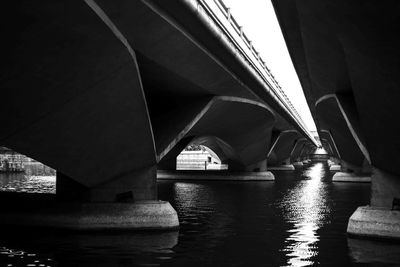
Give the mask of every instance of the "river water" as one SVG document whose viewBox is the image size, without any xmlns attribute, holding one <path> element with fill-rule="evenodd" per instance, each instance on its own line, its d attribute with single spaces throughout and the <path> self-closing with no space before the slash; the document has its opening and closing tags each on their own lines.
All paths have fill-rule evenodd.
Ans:
<svg viewBox="0 0 400 267">
<path fill-rule="evenodd" d="M 272 182 L 182 181 L 159 181 L 159 199 L 168 200 L 174 206 L 179 215 L 181 226 L 179 231 L 165 232 L 84 233 L 70 233 L 42 230 L 1 229 L 0 237 L 0 266 L 309 266 L 313 265 L 328 266 L 400 266 L 400 244 L 351 239 L 346 236 L 347 219 L 358 206 L 368 204 L 371 184 L 333 183 L 326 163 L 316 162 L 305 167 L 300 171 L 275 173 L 276 181 Z M 3 175 L 0 185 L 1 190 L 35 192 L 54 192 L 54 179 L 45 175 L 7 178 Z M 36 189 L 32 190 L 32 178 Z"/>
</svg>

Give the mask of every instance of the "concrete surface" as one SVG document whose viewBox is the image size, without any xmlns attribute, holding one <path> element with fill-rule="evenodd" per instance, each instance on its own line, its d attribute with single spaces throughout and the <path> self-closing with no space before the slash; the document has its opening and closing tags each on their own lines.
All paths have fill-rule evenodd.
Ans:
<svg viewBox="0 0 400 267">
<path fill-rule="evenodd" d="M 371 176 L 365 175 L 361 175 L 353 173 L 343 172 L 338 172 L 333 175 L 332 180 L 334 182 L 345 182 L 370 183 L 371 181 Z"/>
<path fill-rule="evenodd" d="M 341 171 L 341 165 L 337 165 L 333 164 L 334 165 L 330 165 L 329 170 L 332 171 Z"/>
<path fill-rule="evenodd" d="M 304 163 L 303 165 L 303 162 L 295 162 L 291 164 L 296 168 L 299 167 L 303 167 Z"/>
<path fill-rule="evenodd" d="M 372 171 L 371 200 L 371 206 L 385 207 L 390 209 L 392 207 L 393 199 L 396 198 L 400 198 L 400 180 L 398 176 L 383 171 L 373 167 Z"/>
<path fill-rule="evenodd" d="M 177 229 L 179 225 L 177 214 L 169 202 L 163 201 L 141 201 L 133 203 L 57 203 L 48 208 L 38 207 L 34 210 L 18 209 L 0 212 L 1 219 L 0 225 L 14 225 L 58 228 L 76 230 L 144 230 L 148 229 L 161 230 Z"/>
<path fill-rule="evenodd" d="M 389 209 L 385 208 L 381 208 L 368 206 L 357 207 L 357 209 L 350 218 L 347 229 L 347 233 L 353 236 L 364 237 L 378 238 L 391 239 L 400 239 L 400 211 L 393 211 Z"/>
<path fill-rule="evenodd" d="M 268 166 L 268 170 L 283 171 L 290 171 L 295 170 L 295 167 L 291 164 L 286 164 L 288 165 L 274 166 Z"/>
<path fill-rule="evenodd" d="M 329 132 L 335 141 L 330 145 L 339 154 L 334 156 L 361 167 L 364 159 L 380 170 L 400 176 L 400 159 L 398 152 L 400 148 L 399 125 L 394 123 L 394 119 L 400 112 L 399 100 L 400 68 L 396 61 L 400 56 L 398 33 L 400 29 L 399 14 L 400 8 L 397 1 L 384 1 L 312 0 L 308 1 L 296 0 L 272 0 L 274 7 L 290 54 L 321 138 L 327 138 L 321 133 L 325 130 Z M 336 150 L 333 143 L 337 146 Z"/>
<path fill-rule="evenodd" d="M 167 171 L 159 170 L 157 173 L 157 179 L 160 180 L 213 180 L 236 181 L 273 181 L 275 180 L 274 176 L 271 172 L 267 171 L 261 172 L 243 172 L 209 171 Z"/>
<path fill-rule="evenodd" d="M 99 203 L 83 204 L 68 214 L 40 211 L 19 213 L 10 211 L 4 220 L 41 225 L 51 224 L 57 227 L 87 228 L 170 228 L 178 225 L 177 214 L 171 211 L 164 222 L 159 210 L 170 210 L 167 205 L 154 202 L 157 197 L 156 174 L 157 165 L 169 154 L 180 152 L 191 139 L 202 139 L 208 147 L 221 151 L 229 166 L 244 170 L 260 170 L 266 165 L 267 151 L 272 145 L 274 133 L 295 129 L 302 136 L 314 141 L 288 108 L 276 96 L 271 86 L 259 73 L 212 18 L 192 1 L 94 1 L 43 1 L 34 3 L 24 0 L 15 5 L 9 1 L 3 6 L 18 23 L 10 23 L 3 34 L 14 41 L 6 42 L 1 64 L 3 72 L 0 80 L 3 102 L 0 106 L 2 125 L 0 132 L 1 144 L 42 162 L 63 174 L 64 180 L 58 182 L 58 194 L 72 202 L 76 194 L 84 197 L 86 201 Z M 133 204 L 114 204 L 115 199 L 127 193 L 132 194 Z M 271 179 L 271 174 L 267 172 L 255 175 L 257 179 Z M 289 151 L 292 144 L 284 142 L 279 150 Z M 166 157 L 167 165 L 173 165 L 175 157 Z"/>
</svg>

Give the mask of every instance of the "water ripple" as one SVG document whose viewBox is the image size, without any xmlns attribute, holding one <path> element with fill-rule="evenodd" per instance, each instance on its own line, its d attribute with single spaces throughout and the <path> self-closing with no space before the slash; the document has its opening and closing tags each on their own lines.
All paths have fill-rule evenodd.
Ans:
<svg viewBox="0 0 400 267">
<path fill-rule="evenodd" d="M 293 223 L 293 228 L 287 230 L 288 236 L 285 241 L 285 246 L 282 251 L 286 252 L 289 259 L 286 266 L 307 266 L 312 264 L 314 259 L 318 254 L 318 246 L 316 245 L 319 240 L 319 236 L 316 232 L 327 222 L 326 219 L 330 212 L 330 208 L 327 206 L 326 197 L 326 185 L 321 181 L 325 174 L 324 164 L 320 163 L 316 163 L 304 171 L 302 175 L 306 178 L 293 188 L 289 190 L 279 205 L 282 209 L 284 213 L 283 215 L 287 222 Z"/>
</svg>

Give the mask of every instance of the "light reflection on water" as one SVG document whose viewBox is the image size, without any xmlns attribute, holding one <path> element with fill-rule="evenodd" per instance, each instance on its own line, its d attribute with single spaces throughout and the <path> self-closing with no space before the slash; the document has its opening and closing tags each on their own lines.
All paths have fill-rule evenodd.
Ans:
<svg viewBox="0 0 400 267">
<path fill-rule="evenodd" d="M 70 235 L 34 232 L 22 233 L 4 229 L 9 237 L 0 232 L 0 246 L 4 246 L 0 251 L 0 267 L 4 263 L 15 263 L 16 267 L 39 262 L 52 266 L 221 266 L 295 266 L 316 265 L 347 266 L 356 263 L 365 263 L 369 266 L 380 266 L 381 262 L 400 263 L 396 246 L 390 246 L 390 260 L 386 260 L 389 249 L 373 241 L 369 247 L 360 242 L 347 241 L 346 228 L 348 218 L 358 205 L 366 205 L 369 200 L 369 184 L 332 184 L 326 164 L 314 163 L 302 172 L 276 172 L 276 182 L 161 181 L 157 184 L 160 199 L 167 200 L 177 210 L 181 225 L 179 232 L 163 233 L 141 233 Z M 22 259 L 16 253 L 25 252 Z M 28 254 L 35 255 L 30 257 L 24 256 Z"/>
<path fill-rule="evenodd" d="M 285 246 L 283 250 L 286 252 L 289 258 L 288 262 L 288 266 L 308 266 L 314 264 L 314 259 L 318 253 L 318 248 L 316 244 L 320 239 L 316 231 L 328 222 L 326 218 L 330 211 L 330 209 L 326 202 L 326 184 L 321 181 L 325 174 L 325 170 L 322 163 L 318 163 L 305 170 L 303 174 L 305 180 L 300 182 L 286 194 L 280 206 L 285 210 L 284 216 L 287 221 L 293 224 L 293 228 L 286 231 L 291 234 L 285 241 Z"/>
</svg>

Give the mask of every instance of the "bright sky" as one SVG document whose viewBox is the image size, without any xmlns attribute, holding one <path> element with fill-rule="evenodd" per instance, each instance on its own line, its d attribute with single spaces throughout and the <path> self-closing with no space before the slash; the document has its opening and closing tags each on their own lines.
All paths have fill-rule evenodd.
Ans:
<svg viewBox="0 0 400 267">
<path fill-rule="evenodd" d="M 306 124 L 309 130 L 315 131 L 316 128 L 306 101 L 304 95 L 303 91 L 294 68 L 290 57 L 278 22 L 275 13 L 274 9 L 270 0 L 223 0 L 227 7 L 231 7 L 231 13 L 235 18 L 239 25 L 243 26 L 243 29 L 248 38 L 253 41 L 253 45 L 257 51 L 259 51 L 261 56 L 299 113 Z"/>
</svg>

